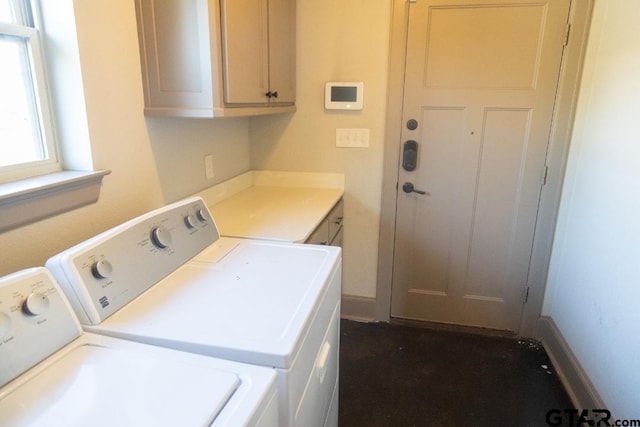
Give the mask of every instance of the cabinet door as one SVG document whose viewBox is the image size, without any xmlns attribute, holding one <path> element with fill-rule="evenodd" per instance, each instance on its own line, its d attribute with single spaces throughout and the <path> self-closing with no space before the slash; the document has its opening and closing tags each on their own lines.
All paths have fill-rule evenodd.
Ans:
<svg viewBox="0 0 640 427">
<path fill-rule="evenodd" d="M 295 50 L 296 30 L 295 26 L 296 18 L 296 0 L 268 0 L 269 12 L 269 64 L 270 92 L 277 92 L 279 96 L 271 98 L 271 103 L 295 103 L 295 69 L 296 65 Z"/>
<path fill-rule="evenodd" d="M 306 244 L 327 245 L 329 242 L 329 236 L 328 221 L 325 219 L 313 232 L 305 242 Z"/>
<path fill-rule="evenodd" d="M 207 1 L 197 0 L 137 0 L 136 4 L 144 82 L 146 107 L 150 109 L 179 110 L 191 110 L 196 116 L 200 110 L 212 108 L 212 73 L 211 52 L 215 52 L 215 47 L 209 44 L 212 37 L 208 20 L 209 13 Z"/>
<path fill-rule="evenodd" d="M 343 225 L 344 211 L 344 204 L 341 199 L 333 208 L 330 212 L 327 217 L 327 221 L 329 226 L 329 239 L 333 240 L 336 235 L 341 229 Z"/>
<path fill-rule="evenodd" d="M 239 104 L 268 103 L 266 94 L 269 90 L 268 16 L 268 0 L 221 0 L 221 21 L 223 33 L 223 46 L 225 89 L 225 102 Z"/>
</svg>

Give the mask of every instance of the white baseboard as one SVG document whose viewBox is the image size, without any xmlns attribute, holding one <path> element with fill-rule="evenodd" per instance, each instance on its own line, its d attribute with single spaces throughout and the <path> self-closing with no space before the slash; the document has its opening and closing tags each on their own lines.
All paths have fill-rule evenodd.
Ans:
<svg viewBox="0 0 640 427">
<path fill-rule="evenodd" d="M 537 331 L 537 338 L 541 341 L 567 392 L 576 408 L 580 410 L 584 409 L 607 408 L 597 391 L 585 372 L 551 317 L 543 316 L 538 320 Z"/>
<path fill-rule="evenodd" d="M 375 317 L 375 305 L 376 301 L 375 298 L 364 297 L 349 295 L 342 295 L 341 306 L 341 317 L 346 319 L 362 321 L 373 321 Z"/>
</svg>

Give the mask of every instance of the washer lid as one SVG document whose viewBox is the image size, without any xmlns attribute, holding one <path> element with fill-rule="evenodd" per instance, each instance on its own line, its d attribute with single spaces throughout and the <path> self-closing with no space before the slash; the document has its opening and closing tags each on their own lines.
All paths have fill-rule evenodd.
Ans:
<svg viewBox="0 0 640 427">
<path fill-rule="evenodd" d="M 0 426 L 105 426 L 177 426 L 181 425 L 206 426 L 210 425 L 234 393 L 240 382 L 235 374 L 182 363 L 160 360 L 150 355 L 91 345 L 84 345 L 76 348 L 6 395 L 0 394 Z"/>
</svg>

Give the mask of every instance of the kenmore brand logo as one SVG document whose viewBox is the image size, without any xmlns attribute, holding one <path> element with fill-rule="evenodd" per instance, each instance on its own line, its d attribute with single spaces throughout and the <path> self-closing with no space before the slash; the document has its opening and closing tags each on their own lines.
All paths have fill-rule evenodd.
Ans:
<svg viewBox="0 0 640 427">
<path fill-rule="evenodd" d="M 105 308 L 110 304 L 107 297 L 105 296 L 104 296 L 100 298 L 99 301 L 103 309 L 104 308 Z"/>
</svg>

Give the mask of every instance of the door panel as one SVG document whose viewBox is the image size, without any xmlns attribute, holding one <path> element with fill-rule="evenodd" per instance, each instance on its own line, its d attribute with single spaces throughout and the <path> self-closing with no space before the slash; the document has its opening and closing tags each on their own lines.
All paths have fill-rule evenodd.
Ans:
<svg viewBox="0 0 640 427">
<path fill-rule="evenodd" d="M 470 245 L 470 255 L 465 297 L 503 301 L 512 242 L 511 238 L 514 233 L 514 217 L 517 217 L 517 209 L 521 184 L 522 161 L 526 158 L 526 139 L 530 112 L 514 110 L 492 110 L 485 113 L 484 131 L 480 158 L 477 195 L 474 210 L 474 223 L 481 226 L 473 227 Z M 485 252 L 483 248 L 492 248 Z"/>
<path fill-rule="evenodd" d="M 528 4 L 520 5 L 509 3 L 501 5 L 482 5 L 472 8 L 468 4 L 435 6 L 429 11 L 427 40 L 425 60 L 425 87 L 458 88 L 517 88 L 530 87 L 534 84 L 539 58 L 538 53 L 543 41 L 545 4 L 532 5 Z"/>
<path fill-rule="evenodd" d="M 570 0 L 551 0 L 532 3 L 523 1 L 418 0 L 410 5 L 403 113 L 403 122 L 413 118 L 419 122 L 417 130 L 403 129 L 403 140 L 413 139 L 419 142 L 418 167 L 410 173 L 400 168 L 398 183 L 411 182 L 426 194 L 399 192 L 398 198 L 391 315 L 398 317 L 512 330 L 517 330 L 521 314 L 544 164 Z"/>
</svg>

